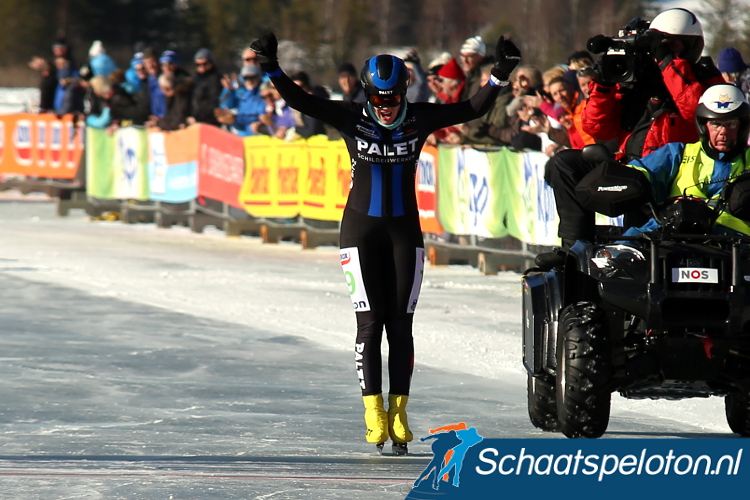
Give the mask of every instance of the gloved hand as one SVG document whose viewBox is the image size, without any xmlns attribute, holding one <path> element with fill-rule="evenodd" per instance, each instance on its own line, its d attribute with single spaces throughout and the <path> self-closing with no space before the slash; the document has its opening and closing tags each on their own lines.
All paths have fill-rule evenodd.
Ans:
<svg viewBox="0 0 750 500">
<path fill-rule="evenodd" d="M 613 38 L 611 38 L 601 34 L 599 34 L 590 38 L 587 42 L 587 47 L 588 51 L 594 54 L 604 53 L 609 47 Z"/>
<path fill-rule="evenodd" d="M 594 68 L 595 73 L 594 80 L 598 85 L 610 87 L 615 86 L 615 83 L 607 81 L 602 72 L 602 67 L 601 63 L 597 63 Z"/>
<path fill-rule="evenodd" d="M 511 73 L 519 63 L 521 55 L 520 51 L 511 40 L 505 40 L 502 35 L 498 40 L 496 47 L 495 58 L 495 63 L 491 71 L 492 76 L 501 81 L 507 82 Z"/>
<path fill-rule="evenodd" d="M 649 29 L 643 36 L 648 40 L 650 53 L 657 63 L 661 63 L 666 58 L 672 54 L 671 47 L 663 32 Z"/>
<path fill-rule="evenodd" d="M 273 33 L 268 33 L 251 43 L 250 47 L 257 55 L 258 61 L 261 68 L 264 72 L 269 73 L 275 71 L 279 66 L 277 57 L 278 41 Z"/>
<path fill-rule="evenodd" d="M 420 64 L 420 58 L 418 54 L 418 52 L 416 48 L 411 48 L 405 55 L 403 59 L 406 62 L 411 62 L 418 65 Z"/>
</svg>

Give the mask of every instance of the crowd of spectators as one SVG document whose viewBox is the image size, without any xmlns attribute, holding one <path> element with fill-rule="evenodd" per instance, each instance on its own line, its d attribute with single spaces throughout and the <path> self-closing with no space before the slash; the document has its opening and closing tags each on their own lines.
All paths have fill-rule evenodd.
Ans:
<svg viewBox="0 0 750 500">
<path fill-rule="evenodd" d="M 242 65 L 234 72 L 223 72 L 217 67 L 210 49 L 202 48 L 194 54 L 190 73 L 171 49 L 158 53 L 148 48 L 134 54 L 127 68 L 119 68 L 99 40 L 92 43 L 87 61 L 77 66 L 64 40 L 53 44 L 51 58 L 33 58 L 29 65 L 40 73 L 40 112 L 77 113 L 91 127 L 111 130 L 124 125 L 137 125 L 169 131 L 183 128 L 194 123 L 212 124 L 241 136 L 264 134 L 287 140 L 321 134 L 335 138 L 335 134 L 322 123 L 289 108 L 259 67 L 255 53 L 248 47 L 241 52 Z M 544 69 L 524 61 L 511 76 L 511 84 L 504 89 L 488 113 L 480 119 L 438 131 L 428 139 L 428 144 L 473 145 L 510 148 L 519 151 L 541 151 L 551 156 L 564 149 L 579 149 L 596 141 L 582 127 L 582 116 L 596 75 L 594 58 L 587 50 L 572 53 L 566 61 Z M 471 36 L 459 47 L 455 56 L 446 51 L 424 66 L 415 48 L 398 55 L 404 59 L 411 77 L 406 99 L 410 102 L 452 103 L 469 98 L 489 79 L 493 61 L 481 36 Z M 337 90 L 320 85 L 312 85 L 308 74 L 300 70 L 291 77 L 308 92 L 323 98 L 340 98 L 357 102 L 364 102 L 364 93 L 359 81 L 359 69 L 347 61 L 338 67 Z M 736 49 L 730 46 L 720 53 L 717 65 L 725 80 L 750 94 L 750 69 Z"/>
</svg>

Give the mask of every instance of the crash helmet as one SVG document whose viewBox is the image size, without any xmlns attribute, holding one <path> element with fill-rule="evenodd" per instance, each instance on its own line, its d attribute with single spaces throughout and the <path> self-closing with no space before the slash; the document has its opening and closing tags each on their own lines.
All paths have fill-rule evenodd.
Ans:
<svg viewBox="0 0 750 500">
<path fill-rule="evenodd" d="M 366 61 L 361 73 L 361 83 L 364 89 L 366 96 L 393 96 L 405 94 L 408 87 L 409 79 L 409 72 L 403 60 L 395 56 L 389 55 L 378 55 Z"/>
<path fill-rule="evenodd" d="M 673 8 L 665 11 L 657 15 L 651 22 L 649 26 L 649 30 L 655 30 L 665 34 L 667 39 L 674 38 L 681 40 L 685 44 L 685 48 L 680 55 L 688 61 L 695 63 L 700 59 L 704 46 L 703 30 L 700 22 L 692 12 L 682 8 Z"/>
<path fill-rule="evenodd" d="M 716 158 L 717 153 L 710 144 L 707 126 L 708 121 L 714 119 L 729 119 L 736 118 L 740 120 L 736 146 L 724 156 L 732 157 L 745 149 L 750 133 L 750 105 L 741 89 L 731 84 L 723 83 L 709 87 L 702 95 L 699 100 L 695 115 L 696 124 L 702 144 L 711 157 Z"/>
</svg>

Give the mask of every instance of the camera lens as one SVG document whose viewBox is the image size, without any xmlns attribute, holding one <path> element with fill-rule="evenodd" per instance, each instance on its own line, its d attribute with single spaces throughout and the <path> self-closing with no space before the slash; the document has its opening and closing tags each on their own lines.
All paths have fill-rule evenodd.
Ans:
<svg viewBox="0 0 750 500">
<path fill-rule="evenodd" d="M 605 80 L 615 83 L 621 83 L 631 81 L 633 76 L 633 61 L 625 55 L 615 55 L 611 54 L 603 57 L 601 62 L 602 68 L 602 75 Z"/>
</svg>

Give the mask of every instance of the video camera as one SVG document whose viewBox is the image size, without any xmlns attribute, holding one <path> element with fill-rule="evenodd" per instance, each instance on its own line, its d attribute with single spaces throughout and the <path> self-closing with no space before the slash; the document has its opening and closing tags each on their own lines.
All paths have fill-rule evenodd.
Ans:
<svg viewBox="0 0 750 500">
<path fill-rule="evenodd" d="M 588 40 L 587 49 L 594 54 L 603 53 L 598 64 L 598 69 L 603 80 L 607 82 L 618 83 L 633 83 L 637 81 L 651 62 L 650 52 L 652 37 L 647 33 L 650 21 L 635 18 L 629 24 L 619 31 L 617 37 L 607 37 L 603 35 L 597 35 Z"/>
</svg>

